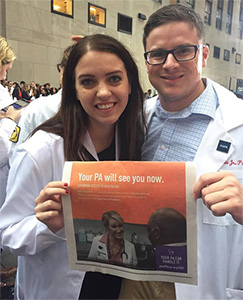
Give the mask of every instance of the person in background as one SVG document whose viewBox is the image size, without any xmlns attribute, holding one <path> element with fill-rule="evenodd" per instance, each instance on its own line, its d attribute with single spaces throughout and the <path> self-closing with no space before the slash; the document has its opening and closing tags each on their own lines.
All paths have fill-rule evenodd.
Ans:
<svg viewBox="0 0 243 300">
<path fill-rule="evenodd" d="M 30 100 L 31 97 L 29 93 L 30 91 L 30 86 L 28 84 L 24 83 L 22 83 L 22 89 L 21 87 L 22 97 L 23 99 Z"/>
<path fill-rule="evenodd" d="M 16 82 L 13 83 L 14 88 L 12 94 L 12 98 L 16 100 L 18 100 L 22 98 L 22 93 L 20 87 L 20 85 Z"/>
<path fill-rule="evenodd" d="M 53 95 L 57 93 L 58 92 L 56 88 L 55 87 L 51 87 L 50 92 L 51 95 Z"/>
<path fill-rule="evenodd" d="M 20 111 L 16 111 L 12 106 L 9 106 L 6 112 L 1 111 L 0 118 L 0 180 L 0 208 L 5 200 L 6 192 L 6 188 L 7 180 L 9 169 L 9 156 L 12 143 L 10 139 L 13 134 L 16 127 L 16 123 L 20 115 Z M 8 43 L 5 38 L 0 36 L 0 80 L 5 79 L 7 73 L 12 67 L 14 61 L 16 57 L 12 49 Z M 14 102 L 6 89 L 0 85 L 0 110 L 10 105 Z"/>
<path fill-rule="evenodd" d="M 148 135 L 142 150 L 142 160 L 159 161 L 194 161 L 197 169 L 197 181 L 194 188 L 193 195 L 197 199 L 198 243 L 198 286 L 176 283 L 176 293 L 177 299 L 243 299 L 243 257 L 242 253 L 243 231 L 243 166 L 242 161 L 243 137 L 243 102 L 228 90 L 207 78 L 202 78 L 202 68 L 206 66 L 209 53 L 209 49 L 204 40 L 204 24 L 200 17 L 193 9 L 179 4 L 163 6 L 150 16 L 144 28 L 143 42 L 145 51 L 145 59 L 149 80 L 158 93 L 158 96 L 147 101 Z"/>
<path fill-rule="evenodd" d="M 148 89 L 146 96 L 145 100 L 146 99 L 150 99 L 152 96 L 151 97 L 152 93 L 152 90 L 150 89 Z"/>
<path fill-rule="evenodd" d="M 47 91 L 44 86 L 45 85 L 40 85 L 39 88 L 39 97 L 43 97 L 48 96 Z"/>
<path fill-rule="evenodd" d="M 44 86 L 44 88 L 46 92 L 46 96 L 50 95 L 51 94 L 50 91 L 51 87 L 50 83 L 45 83 Z"/>
<path fill-rule="evenodd" d="M 51 96 L 46 97 L 42 97 L 36 100 L 31 103 L 22 111 L 20 119 L 18 125 L 21 129 L 18 140 L 18 142 L 13 145 L 11 153 L 13 153 L 14 149 L 20 144 L 26 140 L 26 139 L 33 130 L 42 123 L 56 114 L 59 108 L 61 102 L 62 92 L 61 88 L 57 93 Z M 73 47 L 73 44 L 64 50 L 61 62 L 57 65 L 57 69 L 60 74 L 60 84 L 62 87 L 62 79 L 64 70 L 70 53 Z M 12 154 L 9 162 L 11 163 L 12 159 Z"/>
<path fill-rule="evenodd" d="M 62 102 L 57 114 L 36 128 L 31 138 L 19 146 L 14 153 L 14 159 L 11 166 L 7 189 L 7 198 L 0 212 L 0 241 L 3 247 L 18 255 L 19 266 L 16 281 L 16 299 L 78 299 L 83 279 L 85 273 L 70 270 L 67 251 L 61 198 L 69 192 L 67 183 L 61 181 L 64 163 L 66 161 L 121 160 L 139 160 L 141 148 L 144 138 L 145 119 L 143 113 L 143 92 L 139 83 L 138 69 L 130 54 L 120 42 L 109 36 L 96 34 L 82 39 L 75 45 L 70 54 L 64 71 L 63 80 Z M 100 294 L 109 300 L 111 291 L 113 298 L 114 292 L 119 295 L 120 283 L 119 277 L 105 275 L 98 273 L 97 280 L 105 277 L 103 290 L 97 290 L 96 299 L 101 299 Z M 86 282 L 92 291 L 97 281 Z M 112 290 L 106 288 L 112 286 Z"/>
<path fill-rule="evenodd" d="M 13 92 L 14 89 L 13 85 L 13 81 L 9 81 L 9 93 L 11 97 Z"/>
</svg>

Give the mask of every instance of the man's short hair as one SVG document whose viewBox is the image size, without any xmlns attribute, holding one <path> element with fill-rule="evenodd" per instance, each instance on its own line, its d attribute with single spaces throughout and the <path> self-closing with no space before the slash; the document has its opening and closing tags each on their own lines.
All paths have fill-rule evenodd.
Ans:
<svg viewBox="0 0 243 300">
<path fill-rule="evenodd" d="M 157 241 L 157 245 L 160 244 L 167 244 L 185 242 L 187 237 L 186 236 L 186 220 L 184 216 L 178 211 L 172 208 L 166 207 L 156 210 L 150 217 L 147 226 L 148 233 L 150 233 L 150 236 L 153 240 L 149 239 L 153 245 L 154 242 L 154 236 L 155 229 L 159 229 L 159 236 L 156 237 Z"/>
<path fill-rule="evenodd" d="M 163 7 L 159 9 L 150 16 L 144 28 L 143 41 L 144 48 L 146 52 L 146 42 L 149 35 L 152 30 L 160 26 L 173 22 L 186 22 L 190 24 L 192 28 L 196 28 L 197 32 L 198 38 L 204 40 L 205 35 L 204 26 L 203 22 L 199 14 L 194 11 L 193 9 L 180 4 L 172 4 Z"/>
</svg>

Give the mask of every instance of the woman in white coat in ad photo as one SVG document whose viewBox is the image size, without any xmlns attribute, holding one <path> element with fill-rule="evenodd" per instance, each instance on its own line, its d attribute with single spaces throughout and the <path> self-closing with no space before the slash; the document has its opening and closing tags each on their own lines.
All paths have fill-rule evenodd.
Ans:
<svg viewBox="0 0 243 300">
<path fill-rule="evenodd" d="M 104 226 L 107 232 L 101 236 L 96 236 L 93 240 L 89 254 L 88 258 L 92 260 L 100 260 L 114 262 L 118 264 L 124 264 L 134 266 L 136 266 L 138 262 L 134 245 L 123 237 L 124 229 L 124 221 L 118 212 L 114 211 L 106 211 L 102 216 L 102 221 Z"/>
</svg>

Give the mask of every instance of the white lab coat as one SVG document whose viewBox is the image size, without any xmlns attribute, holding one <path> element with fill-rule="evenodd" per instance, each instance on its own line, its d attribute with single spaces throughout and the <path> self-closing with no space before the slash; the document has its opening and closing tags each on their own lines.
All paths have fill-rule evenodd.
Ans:
<svg viewBox="0 0 243 300">
<path fill-rule="evenodd" d="M 219 300 L 230 299 L 239 300 L 243 300 L 243 227 L 234 221 L 230 214 L 223 217 L 215 217 L 207 207 L 203 204 L 201 198 L 197 202 L 198 224 L 198 286 L 182 284 L 176 284 L 176 291 L 177 299 L 184 300 L 192 299 L 211 300 L 209 299 Z M 194 160 L 196 164 L 198 178 L 203 173 L 225 170 L 233 172 L 243 185 L 243 101 L 239 99 L 231 92 L 214 82 L 212 82 L 214 88 L 219 98 L 219 107 L 216 112 L 215 120 L 211 121 L 206 131 Z M 219 140 L 225 141 L 231 143 L 230 148 L 228 153 L 217 151 Z M 148 99 L 147 106 L 148 117 L 150 118 L 155 108 L 156 97 L 153 99 Z"/>
<path fill-rule="evenodd" d="M 10 150 L 13 142 L 9 141 L 9 140 L 15 128 L 16 124 L 15 122 L 7 118 L 2 118 L 4 119 L 0 119 L 0 209 L 5 199 L 6 193 L 6 187 L 8 175 L 9 167 L 8 158 L 10 154 Z M 12 104 L 16 100 L 13 100 L 9 94 L 7 89 L 5 88 L 0 84 L 0 109 Z"/>
<path fill-rule="evenodd" d="M 93 239 L 92 243 L 88 258 L 91 259 L 101 260 L 106 261 L 108 260 L 108 253 L 107 248 L 105 243 L 101 241 L 100 240 L 102 236 L 97 236 Z M 124 248 L 122 254 L 122 260 L 124 265 L 128 265 L 135 266 L 137 265 L 137 258 L 135 248 L 133 244 L 125 239 L 124 240 Z"/>
<path fill-rule="evenodd" d="M 62 88 L 56 94 L 38 98 L 33 101 L 27 106 L 22 110 L 20 119 L 17 125 L 21 128 L 20 132 L 18 142 L 12 146 L 12 154 L 14 149 L 20 144 L 25 141 L 31 132 L 38 126 L 42 123 L 56 114 L 59 108 L 61 102 L 62 92 Z M 10 165 L 12 160 L 12 157 L 10 157 Z"/>
<path fill-rule="evenodd" d="M 0 119 L 0 209 L 5 199 L 6 193 L 6 188 L 9 169 L 9 157 L 10 151 L 12 144 L 13 143 L 9 140 L 16 126 L 15 122 L 7 118 L 2 118 L 4 119 Z"/>
<path fill-rule="evenodd" d="M 4 86 L 0 84 L 0 110 L 1 110 L 6 107 L 14 103 L 15 102 L 17 101 L 13 99 L 10 95 L 8 91 Z"/>
<path fill-rule="evenodd" d="M 35 135 L 17 148 L 14 156 L 14 160 L 10 170 L 8 183 L 6 200 L 0 212 L 0 242 L 5 250 L 9 250 L 18 256 L 18 269 L 16 281 L 16 299 L 46 299 L 54 300 L 67 299 L 78 299 L 84 274 L 84 272 L 72 271 L 69 269 L 67 248 L 64 230 L 61 230 L 55 234 L 50 231 L 45 224 L 37 220 L 34 210 L 35 206 L 35 199 L 48 182 L 61 180 L 64 163 L 63 139 L 56 135 L 47 133 L 39 130 Z M 98 161 L 97 155 L 89 134 L 87 133 L 85 139 L 85 146 Z M 116 146 L 118 150 L 118 142 Z"/>
</svg>

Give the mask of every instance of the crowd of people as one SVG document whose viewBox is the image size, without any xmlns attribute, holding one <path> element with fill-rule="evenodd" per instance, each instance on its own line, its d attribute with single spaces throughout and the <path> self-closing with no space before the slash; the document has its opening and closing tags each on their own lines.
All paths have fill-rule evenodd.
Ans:
<svg viewBox="0 0 243 300">
<path fill-rule="evenodd" d="M 27 83 L 24 81 L 20 81 L 19 83 L 15 81 L 10 81 L 6 79 L 2 79 L 1 81 L 1 85 L 5 88 L 13 99 L 20 100 L 18 99 L 34 100 L 40 97 L 52 95 L 57 93 L 60 88 L 52 87 L 51 87 L 50 83 L 40 84 L 33 81 L 30 82 L 32 83 Z"/>
<path fill-rule="evenodd" d="M 207 299 L 234 299 L 239 300 L 243 298 L 243 266 L 242 243 L 243 207 L 243 165 L 242 160 L 243 138 L 243 102 L 231 92 L 209 79 L 202 77 L 202 68 L 206 67 L 209 49 L 205 42 L 204 25 L 202 19 L 194 10 L 179 4 L 163 6 L 149 17 L 145 26 L 143 38 L 144 54 L 149 81 L 158 94 L 146 102 L 139 80 L 138 69 L 134 60 L 124 45 L 110 35 L 96 34 L 78 38 L 78 42 L 70 48 L 62 68 L 62 89 L 51 97 L 56 97 L 55 105 L 46 113 L 47 103 L 43 106 L 38 105 L 38 99 L 32 103 L 19 115 L 9 116 L 9 111 L 2 113 L 0 121 L 1 153 L 6 158 L 1 167 L 8 182 L 1 180 L 1 195 L 5 196 L 0 213 L 0 244 L 4 251 L 9 251 L 18 256 L 18 264 L 15 291 L 15 299 Z M 172 283 L 135 281 L 101 273 L 73 271 L 69 267 L 63 214 L 62 197 L 70 193 L 68 182 L 61 181 L 64 161 L 91 161 L 95 160 L 194 161 L 197 171 L 197 180 L 193 190 L 193 196 L 197 202 L 198 285 Z M 0 39 L 0 79 L 4 79 L 15 58 L 13 51 L 6 43 L 5 39 Z M 19 128 L 20 139 L 22 126 L 27 123 L 31 134 L 28 139 L 13 150 L 9 128 L 10 124 Z M 107 235 L 94 241 L 93 250 L 102 241 L 108 243 Z M 0 89 L 0 98 L 12 96 Z M 102 281 L 102 285 L 96 288 L 97 281 Z M 109 222 L 105 222 L 107 230 L 109 234 Z M 3 51 L 2 42 L 8 50 Z M 125 220 L 120 220 L 120 229 Z M 160 243 L 155 238 L 152 243 Z M 124 244 L 116 243 L 121 248 Z"/>
</svg>

